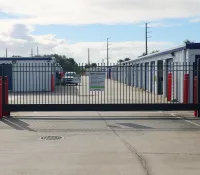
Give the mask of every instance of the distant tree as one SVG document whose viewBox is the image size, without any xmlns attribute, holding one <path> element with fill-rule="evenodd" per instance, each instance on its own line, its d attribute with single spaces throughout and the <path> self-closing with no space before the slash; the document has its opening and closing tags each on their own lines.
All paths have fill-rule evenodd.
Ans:
<svg viewBox="0 0 200 175">
<path fill-rule="evenodd" d="M 21 57 L 23 56 L 15 55 L 11 56 L 17 58 Z"/>
<path fill-rule="evenodd" d="M 92 67 L 97 67 L 97 64 L 96 63 L 92 63 L 91 66 Z"/>
<path fill-rule="evenodd" d="M 84 68 L 85 67 L 86 68 L 90 68 L 90 65 L 89 64 L 85 64 Z"/>
<path fill-rule="evenodd" d="M 125 61 L 121 59 L 120 59 L 116 62 L 121 63 Z"/>
<path fill-rule="evenodd" d="M 128 58 L 125 58 L 124 61 L 130 61 L 132 59 Z"/>
<path fill-rule="evenodd" d="M 147 55 L 144 51 L 141 56 L 138 57 L 146 56 Z"/>
<path fill-rule="evenodd" d="M 186 45 L 187 44 L 195 43 L 195 41 L 192 41 L 187 39 L 183 41 Z"/>
<path fill-rule="evenodd" d="M 92 64 L 87 64 L 86 63 L 85 68 L 96 67 L 97 67 L 97 63 L 90 63 Z"/>
<path fill-rule="evenodd" d="M 57 63 L 59 63 L 63 69 L 64 72 L 72 72 L 81 73 L 85 71 L 84 68 L 84 66 L 82 66 L 76 63 L 77 62 L 73 59 L 75 58 L 68 58 L 64 55 L 53 54 L 49 55 L 44 55 L 44 57 L 53 57 Z"/>
<path fill-rule="evenodd" d="M 149 54 L 153 54 L 159 52 L 159 50 L 154 50 Z"/>
</svg>

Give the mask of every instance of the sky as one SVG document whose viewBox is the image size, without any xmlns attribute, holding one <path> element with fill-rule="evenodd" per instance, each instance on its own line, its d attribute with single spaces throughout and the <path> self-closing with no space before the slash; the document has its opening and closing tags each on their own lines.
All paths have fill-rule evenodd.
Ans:
<svg viewBox="0 0 200 175">
<path fill-rule="evenodd" d="M 145 23 L 149 21 L 149 31 L 148 48 L 149 52 L 156 50 L 164 50 L 178 45 L 182 45 L 184 40 L 188 39 L 196 42 L 200 42 L 200 36 L 199 32 L 200 26 L 200 0 L 109 0 L 20 0 L 0 0 L 0 57 L 4 57 L 6 48 L 8 49 L 8 56 L 17 55 L 26 56 L 30 56 L 32 47 L 35 55 L 38 46 L 40 55 L 55 53 L 65 55 L 68 57 L 72 57 L 79 63 L 87 63 L 88 48 L 90 48 L 90 62 L 102 63 L 106 56 L 106 41 L 109 37 L 109 61 L 114 64 L 120 59 L 128 58 L 135 59 L 145 51 Z"/>
</svg>

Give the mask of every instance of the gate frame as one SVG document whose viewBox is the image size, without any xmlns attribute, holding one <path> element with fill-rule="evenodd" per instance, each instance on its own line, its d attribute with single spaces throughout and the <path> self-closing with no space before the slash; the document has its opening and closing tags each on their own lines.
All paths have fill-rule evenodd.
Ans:
<svg viewBox="0 0 200 175">
<path fill-rule="evenodd" d="M 7 104 L 6 100 L 8 97 L 8 93 L 5 92 L 8 91 L 8 90 L 6 86 L 6 78 L 4 72 L 4 64 L 2 69 L 3 70 L 2 85 L 2 89 L 0 97 L 2 101 L 2 103 L 0 103 L 0 120 L 1 118 L 1 110 L 2 108 L 2 113 L 7 116 L 8 116 L 10 112 L 26 111 L 161 111 L 182 111 L 197 110 L 198 112 L 198 117 L 200 117 L 200 58 L 197 65 L 198 67 L 198 88 L 197 93 L 198 100 L 197 104 L 182 104 L 184 103 L 178 104 L 171 103 L 144 104 Z"/>
</svg>

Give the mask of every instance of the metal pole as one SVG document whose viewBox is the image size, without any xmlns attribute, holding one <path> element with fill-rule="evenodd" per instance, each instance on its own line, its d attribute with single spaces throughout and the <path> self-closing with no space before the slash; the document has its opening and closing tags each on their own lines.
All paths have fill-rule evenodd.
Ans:
<svg viewBox="0 0 200 175">
<path fill-rule="evenodd" d="M 31 48 L 31 57 L 33 57 L 33 48 Z"/>
<path fill-rule="evenodd" d="M 7 57 L 7 47 L 6 49 L 6 59 Z"/>
<path fill-rule="evenodd" d="M 107 38 L 107 66 L 109 66 L 109 38 Z"/>
<path fill-rule="evenodd" d="M 198 78 L 198 117 L 200 117 L 200 59 L 198 59 L 197 68 L 198 73 L 197 71 Z"/>
<path fill-rule="evenodd" d="M 148 23 L 145 23 L 145 38 L 146 42 L 145 40 L 146 46 L 146 55 L 148 55 L 148 30 L 147 32 L 148 27 Z"/>
<path fill-rule="evenodd" d="M 90 49 L 88 47 L 88 67 L 90 64 Z"/>
</svg>

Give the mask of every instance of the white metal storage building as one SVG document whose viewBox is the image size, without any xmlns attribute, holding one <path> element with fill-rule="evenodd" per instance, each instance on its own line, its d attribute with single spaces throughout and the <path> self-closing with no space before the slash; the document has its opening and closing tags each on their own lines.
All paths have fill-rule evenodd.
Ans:
<svg viewBox="0 0 200 175">
<path fill-rule="evenodd" d="M 163 95 L 165 98 L 167 95 L 167 78 L 168 72 L 174 72 L 173 79 L 173 93 L 172 91 L 173 96 L 173 100 L 177 100 L 179 102 L 183 102 L 183 92 L 184 74 L 189 74 L 190 87 L 189 92 L 190 92 L 189 97 L 189 102 L 192 103 L 193 101 L 193 71 L 191 67 L 193 63 L 197 63 L 197 60 L 200 59 L 200 43 L 190 43 L 192 44 L 187 44 L 156 53 L 145 56 L 126 62 L 119 64 L 115 67 L 112 68 L 112 79 L 119 81 L 133 87 L 140 88 L 153 93 Z M 121 68 L 119 67 L 121 64 Z"/>
<path fill-rule="evenodd" d="M 4 76 L 8 76 L 9 86 L 9 90 L 11 90 L 14 92 L 31 92 L 38 91 L 36 92 L 47 91 L 51 91 L 51 78 L 52 74 L 56 75 L 56 68 L 59 68 L 56 65 L 54 58 L 48 57 L 44 58 L 44 57 L 33 58 L 29 57 L 26 58 L 22 57 L 17 58 L 14 57 L 10 58 L 0 58 L 0 65 L 4 64 Z M 2 74 L 2 70 L 1 72 L 0 74 Z M 51 66 L 54 65 L 56 66 Z"/>
</svg>

